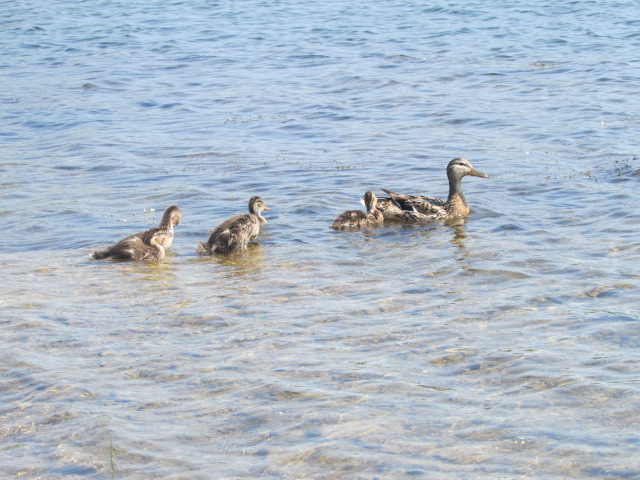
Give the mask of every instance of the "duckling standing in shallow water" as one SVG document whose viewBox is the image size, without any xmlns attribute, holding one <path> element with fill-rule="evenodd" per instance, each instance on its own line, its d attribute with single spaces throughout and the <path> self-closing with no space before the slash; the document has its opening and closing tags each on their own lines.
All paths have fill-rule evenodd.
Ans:
<svg viewBox="0 0 640 480">
<path fill-rule="evenodd" d="M 367 209 L 367 213 L 357 210 L 352 210 L 344 212 L 337 217 L 330 228 L 341 230 L 352 229 L 359 229 L 374 226 L 378 226 L 382 224 L 384 220 L 382 212 L 376 208 L 377 204 L 377 198 L 373 191 L 367 191 L 364 196 L 363 203 Z"/>
<path fill-rule="evenodd" d="M 260 232 L 261 225 L 267 222 L 261 214 L 263 210 L 271 210 L 265 204 L 262 198 L 258 196 L 253 196 L 249 202 L 249 213 L 238 215 L 228 219 L 211 231 L 211 235 L 206 243 L 198 241 L 200 252 L 209 254 L 214 253 L 225 253 L 237 250 L 242 250 L 246 248 L 248 243 L 255 238 Z"/>
<path fill-rule="evenodd" d="M 163 260 L 165 256 L 165 250 L 162 245 L 163 241 L 169 234 L 158 228 L 153 228 L 144 232 L 140 235 L 132 235 L 122 240 L 103 251 L 96 251 L 90 257 L 94 259 L 136 260 L 157 261 Z"/>
<path fill-rule="evenodd" d="M 383 189 L 391 197 L 378 200 L 378 208 L 383 214 L 385 219 L 416 222 L 425 221 L 445 220 L 457 217 L 467 217 L 470 213 L 470 209 L 462 190 L 462 178 L 469 175 L 488 179 L 487 175 L 475 169 L 468 160 L 461 158 L 455 158 L 448 163 L 447 170 L 447 175 L 449 182 L 449 194 L 446 201 L 440 198 L 425 196 L 415 196 L 399 194 Z"/>
</svg>

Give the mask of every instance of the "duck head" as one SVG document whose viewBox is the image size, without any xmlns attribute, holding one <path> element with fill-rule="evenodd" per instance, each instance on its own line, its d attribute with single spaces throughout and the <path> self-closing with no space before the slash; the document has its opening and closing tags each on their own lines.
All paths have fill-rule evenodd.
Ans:
<svg viewBox="0 0 640 480">
<path fill-rule="evenodd" d="M 178 225 L 182 219 L 182 215 L 181 211 L 179 207 L 175 205 L 171 205 L 165 209 L 162 219 L 160 223 L 160 228 L 164 230 L 169 230 Z"/>
<path fill-rule="evenodd" d="M 488 175 L 481 172 L 475 169 L 471 163 L 465 158 L 460 157 L 454 159 L 450 161 L 447 167 L 447 175 L 450 180 L 459 180 L 468 175 L 484 178 L 488 178 Z"/>
<path fill-rule="evenodd" d="M 255 215 L 259 218 L 262 223 L 267 223 L 266 219 L 262 218 L 261 212 L 265 210 L 270 210 L 270 208 L 266 206 L 262 198 L 258 196 L 255 196 L 250 199 L 249 204 L 249 212 Z"/>
<path fill-rule="evenodd" d="M 373 191 L 367 191 L 364 196 L 362 203 L 366 207 L 367 211 L 367 213 L 371 214 L 376 210 L 377 202 L 377 198 Z"/>
</svg>

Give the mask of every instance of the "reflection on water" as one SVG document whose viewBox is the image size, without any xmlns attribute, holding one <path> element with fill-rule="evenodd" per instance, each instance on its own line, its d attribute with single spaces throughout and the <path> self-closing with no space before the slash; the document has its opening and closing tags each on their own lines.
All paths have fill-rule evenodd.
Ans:
<svg viewBox="0 0 640 480">
<path fill-rule="evenodd" d="M 449 224 L 452 229 L 454 235 L 451 241 L 452 244 L 456 246 L 464 253 L 466 252 L 465 240 L 467 236 L 464 229 L 464 225 L 465 221 L 460 221 L 453 225 Z"/>
<path fill-rule="evenodd" d="M 176 275 L 171 256 L 169 256 L 162 262 L 140 262 L 136 261 L 118 262 L 118 266 L 119 270 L 118 275 L 121 280 L 121 285 L 136 285 L 135 292 L 137 293 L 147 291 L 158 291 L 174 287 L 176 280 Z"/>
<path fill-rule="evenodd" d="M 200 253 L 200 256 L 203 262 L 211 263 L 214 267 L 215 275 L 223 277 L 240 277 L 255 274 L 262 270 L 264 262 L 264 253 L 260 244 L 256 243 L 250 243 L 245 250 L 240 250 L 222 254 L 215 253 L 211 255 Z"/>
</svg>

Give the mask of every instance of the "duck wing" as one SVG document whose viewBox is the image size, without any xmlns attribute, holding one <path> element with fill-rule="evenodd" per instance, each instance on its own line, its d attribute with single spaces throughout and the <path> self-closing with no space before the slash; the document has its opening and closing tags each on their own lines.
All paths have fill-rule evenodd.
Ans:
<svg viewBox="0 0 640 480">
<path fill-rule="evenodd" d="M 254 239 L 260 233 L 260 221 L 257 215 L 251 214 L 241 214 L 227 220 L 213 230 L 207 243 L 211 246 L 211 251 L 224 252 L 246 248 L 248 242 Z"/>
<path fill-rule="evenodd" d="M 418 211 L 404 210 L 399 213 L 392 214 L 388 216 L 385 216 L 385 219 L 411 223 L 428 223 L 440 220 L 446 219 L 448 216 L 444 208 L 440 209 L 434 209 L 434 211 L 430 213 L 423 213 Z"/>
<path fill-rule="evenodd" d="M 141 232 L 139 236 L 135 234 L 125 238 L 103 251 L 97 251 L 93 253 L 92 258 L 97 259 L 105 259 L 109 258 L 117 260 L 144 260 L 156 258 L 157 252 L 155 248 L 148 245 L 142 240 L 142 236 L 147 232 Z"/>
<path fill-rule="evenodd" d="M 434 215 L 438 217 L 446 214 L 445 207 L 447 201 L 436 197 L 399 194 L 386 189 L 383 189 L 396 204 L 404 211 L 414 211 L 429 216 Z"/>
<path fill-rule="evenodd" d="M 377 210 L 381 212 L 384 218 L 391 218 L 403 212 L 402 207 L 395 201 L 390 197 L 378 197 L 376 207 Z"/>
<path fill-rule="evenodd" d="M 168 234 L 162 238 L 160 244 L 163 248 L 168 249 L 172 244 L 174 236 L 174 229 L 170 224 L 164 231 Z M 149 231 L 145 230 L 129 236 L 121 241 L 130 240 L 135 237 L 143 239 L 144 235 Z"/>
<path fill-rule="evenodd" d="M 350 229 L 357 229 L 362 228 L 366 226 L 369 219 L 369 215 L 364 212 L 356 210 L 351 210 L 342 213 L 336 218 L 330 228 L 341 230 Z"/>
</svg>

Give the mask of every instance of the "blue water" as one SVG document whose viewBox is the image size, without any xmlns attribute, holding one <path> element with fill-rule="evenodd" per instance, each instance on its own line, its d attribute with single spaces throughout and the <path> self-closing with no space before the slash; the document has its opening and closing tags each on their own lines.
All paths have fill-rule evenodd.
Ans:
<svg viewBox="0 0 640 480">
<path fill-rule="evenodd" d="M 639 478 L 640 284 L 639 200 L 640 8 L 632 1 L 532 2 L 366 2 L 107 2 L 0 2 L 0 195 L 2 290 L 0 301 L 0 477 L 5 478 L 233 479 L 238 478 L 612 479 Z M 391 225 L 356 233 L 331 231 L 328 226 L 341 211 L 360 208 L 358 200 L 368 189 L 447 196 L 446 163 L 462 155 L 491 178 L 466 177 L 463 189 L 474 213 L 462 225 Z M 162 264 L 95 262 L 89 253 L 158 223 L 163 210 L 173 203 L 184 212 L 170 254 Z M 226 217 L 244 212 L 252 195 L 260 195 L 271 208 L 257 244 L 238 255 L 202 257 L 195 244 Z"/>
</svg>

